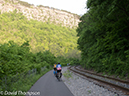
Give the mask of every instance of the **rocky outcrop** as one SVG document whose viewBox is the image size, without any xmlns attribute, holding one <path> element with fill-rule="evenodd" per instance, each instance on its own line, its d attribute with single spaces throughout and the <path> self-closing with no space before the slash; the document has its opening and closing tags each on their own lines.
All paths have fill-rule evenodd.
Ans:
<svg viewBox="0 0 129 96">
<path fill-rule="evenodd" d="M 47 7 L 40 5 L 41 6 L 36 6 L 26 3 L 28 2 L 24 2 L 17 0 L 0 0 L 0 7 L 1 13 L 5 12 L 14 11 L 16 8 L 17 12 L 22 12 L 29 20 L 32 19 L 40 21 L 53 23 L 56 24 L 61 24 L 62 26 L 66 26 L 71 28 L 76 27 L 78 26 L 79 20 L 80 17 L 77 15 L 66 11 L 53 8 Z"/>
</svg>

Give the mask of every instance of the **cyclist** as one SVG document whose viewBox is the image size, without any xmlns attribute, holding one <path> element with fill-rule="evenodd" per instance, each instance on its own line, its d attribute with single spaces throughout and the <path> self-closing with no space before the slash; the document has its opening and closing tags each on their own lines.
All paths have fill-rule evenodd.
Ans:
<svg viewBox="0 0 129 96">
<path fill-rule="evenodd" d="M 57 72 L 56 70 L 56 74 L 60 72 L 61 73 L 60 78 L 62 76 L 61 69 L 62 71 L 62 67 L 60 63 L 59 62 L 56 66 Z M 57 78 L 57 75 L 56 76 Z"/>
<path fill-rule="evenodd" d="M 57 71 L 56 64 L 57 66 L 56 62 L 53 67 L 54 71 L 53 72 L 55 76 L 56 73 L 56 69 Z"/>
</svg>

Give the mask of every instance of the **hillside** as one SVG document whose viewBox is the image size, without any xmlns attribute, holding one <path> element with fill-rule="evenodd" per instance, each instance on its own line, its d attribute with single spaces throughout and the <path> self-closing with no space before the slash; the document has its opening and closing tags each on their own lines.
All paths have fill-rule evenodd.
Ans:
<svg viewBox="0 0 129 96">
<path fill-rule="evenodd" d="M 41 5 L 40 5 L 36 7 L 35 6 L 19 0 L 0 0 L 0 11 L 1 9 L 0 21 L 2 22 L 0 25 L 0 43 L 4 43 L 9 41 L 12 40 L 19 44 L 21 44 L 26 41 L 29 41 L 31 47 L 31 51 L 33 52 L 37 52 L 42 51 L 49 50 L 56 56 L 62 56 L 69 57 L 73 56 L 73 54 L 79 53 L 77 49 L 77 43 L 76 30 L 75 30 L 78 24 L 79 20 L 80 17 L 77 15 L 66 11 L 48 7 Z M 75 57 L 78 57 L 76 54 Z"/>
<path fill-rule="evenodd" d="M 79 16 L 78 15 L 63 11 L 42 6 L 36 7 L 25 2 L 23 2 L 16 0 L 0 0 L 0 54 L 0 86 L 0 90 L 4 91 L 7 90 L 11 92 L 15 91 L 20 90 L 27 92 L 34 83 L 44 74 L 50 70 L 51 70 L 54 63 L 61 62 L 62 66 L 66 66 L 67 63 L 74 64 L 79 62 L 80 52 L 77 48 L 77 42 L 78 36 L 77 38 L 76 28 L 79 20 L 77 16 Z M 33 72 L 34 74 L 30 74 L 30 72 Z"/>
<path fill-rule="evenodd" d="M 77 29 L 79 39 L 78 40 L 78 49 L 81 50 L 82 54 L 82 66 L 86 67 L 87 69 L 91 69 L 100 72 L 102 72 L 115 75 L 117 76 L 121 75 L 123 77 L 129 77 L 129 14 L 129 0 L 125 0 L 124 2 L 119 0 L 112 1 L 110 0 L 104 0 L 102 1 L 98 0 L 92 1 L 94 0 L 88 0 L 87 2 L 87 6 L 89 9 L 89 11 L 80 18 L 81 22 L 79 25 L 79 27 Z"/>
<path fill-rule="evenodd" d="M 80 16 L 76 14 L 71 13 L 64 10 L 54 9 L 56 8 L 51 8 L 47 6 L 39 5 L 40 6 L 35 6 L 19 0 L 0 0 L 0 7 L 1 13 L 12 11 L 14 11 L 16 8 L 17 12 L 19 12 L 23 13 L 23 15 L 27 17 L 28 20 L 32 19 L 45 22 L 49 22 L 50 21 L 52 23 L 58 24 L 64 26 L 71 27 L 69 28 L 74 28 L 78 26 L 78 24 Z"/>
<path fill-rule="evenodd" d="M 25 42 L 25 41 L 29 41 L 31 47 L 31 51 L 33 52 L 37 52 L 41 51 L 50 50 L 56 56 L 67 56 L 66 54 L 70 54 L 68 55 L 69 57 L 71 52 L 72 55 L 78 53 L 77 46 L 77 40 L 76 33 L 75 29 L 67 28 L 69 27 L 64 27 L 57 25 L 52 24 L 47 22 L 47 23 L 41 21 L 33 20 L 29 20 L 21 13 L 17 13 L 17 10 L 14 11 L 9 13 L 6 13 L 0 14 L 0 22 L 2 22 L 0 25 L 0 43 L 4 43 L 9 41 L 12 40 L 19 44 L 19 45 Z"/>
</svg>

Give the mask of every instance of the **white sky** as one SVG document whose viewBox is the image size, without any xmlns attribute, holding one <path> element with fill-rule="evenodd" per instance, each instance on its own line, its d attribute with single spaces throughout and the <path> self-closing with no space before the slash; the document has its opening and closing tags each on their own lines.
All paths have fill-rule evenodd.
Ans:
<svg viewBox="0 0 129 96">
<path fill-rule="evenodd" d="M 88 0 L 21 0 L 19 1 L 24 1 L 30 3 L 28 4 L 33 4 L 37 6 L 38 5 L 48 6 L 51 7 L 64 10 L 68 11 L 72 13 L 74 13 L 80 15 L 84 15 L 82 14 L 86 13 L 87 9 L 85 8 L 86 6 L 86 1 Z"/>
</svg>

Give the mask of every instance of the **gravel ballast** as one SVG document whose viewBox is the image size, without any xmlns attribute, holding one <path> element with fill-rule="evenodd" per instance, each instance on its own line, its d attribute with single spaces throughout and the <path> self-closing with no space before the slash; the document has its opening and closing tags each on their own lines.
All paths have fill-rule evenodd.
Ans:
<svg viewBox="0 0 129 96">
<path fill-rule="evenodd" d="M 73 94 L 75 96 L 123 96 L 125 95 L 120 95 L 119 93 L 119 95 L 113 92 L 109 91 L 109 90 L 94 84 L 94 83 L 82 78 L 79 76 L 78 76 L 71 72 L 67 70 L 67 67 L 64 67 L 62 70 L 63 75 L 62 78 L 63 81 L 69 89 Z"/>
</svg>

